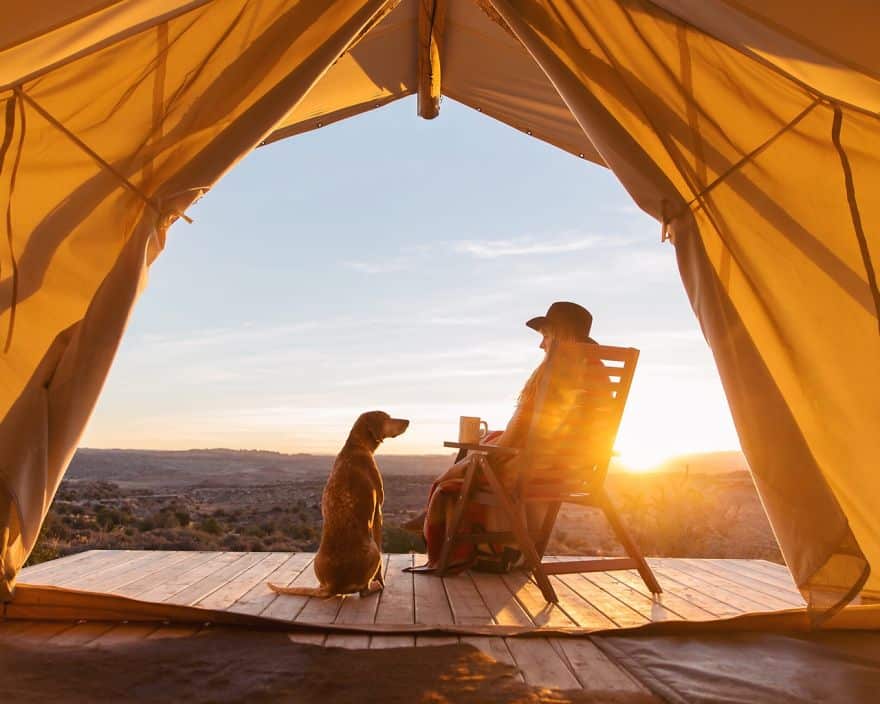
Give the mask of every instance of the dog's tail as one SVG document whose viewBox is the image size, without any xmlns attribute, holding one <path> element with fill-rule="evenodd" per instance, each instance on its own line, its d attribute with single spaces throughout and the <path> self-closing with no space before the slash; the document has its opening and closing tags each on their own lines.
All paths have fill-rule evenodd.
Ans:
<svg viewBox="0 0 880 704">
<path fill-rule="evenodd" d="M 271 582 L 267 582 L 267 586 L 273 591 L 279 594 L 291 595 L 312 596 L 322 598 L 330 597 L 335 595 L 322 586 L 320 587 L 286 587 L 275 584 Z"/>
</svg>

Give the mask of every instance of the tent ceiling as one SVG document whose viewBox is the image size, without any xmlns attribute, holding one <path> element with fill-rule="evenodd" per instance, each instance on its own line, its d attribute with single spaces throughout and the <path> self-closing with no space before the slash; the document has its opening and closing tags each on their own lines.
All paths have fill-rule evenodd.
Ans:
<svg viewBox="0 0 880 704">
<path fill-rule="evenodd" d="M 448 0 L 440 51 L 442 94 L 566 151 L 600 164 L 604 162 L 552 84 L 522 45 L 503 27 L 500 18 L 493 18 L 473 0 Z M 344 118 L 374 109 L 417 92 L 418 85 L 419 0 L 404 0 L 337 62 L 265 140 L 265 144 L 321 127 Z"/>
<path fill-rule="evenodd" d="M 847 11 L 842 11 L 838 4 L 819 0 L 717 0 L 711 3 L 704 0 L 652 0 L 653 3 L 706 33 L 773 66 L 803 84 L 827 96 L 875 113 L 880 112 L 880 53 L 877 49 L 877 0 L 855 0 L 847 3 Z M 860 16 L 867 21 L 853 21 Z"/>
<path fill-rule="evenodd" d="M 212 0 L 152 0 L 148 3 L 138 0 L 43 0 L 35 3 L 19 3 L 15 10 L 15 21 L 0 22 L 0 88 L 17 84 L 130 36 L 209 3 Z"/>
</svg>

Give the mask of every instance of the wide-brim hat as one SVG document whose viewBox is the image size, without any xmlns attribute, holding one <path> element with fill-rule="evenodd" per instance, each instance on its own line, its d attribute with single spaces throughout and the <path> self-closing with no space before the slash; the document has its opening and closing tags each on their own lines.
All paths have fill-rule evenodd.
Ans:
<svg viewBox="0 0 880 704">
<path fill-rule="evenodd" d="M 589 334 L 592 326 L 592 315 L 587 309 L 573 302 L 558 301 L 551 304 L 545 315 L 532 318 L 525 323 L 528 327 L 540 332 L 542 328 L 550 327 L 556 330 L 569 332 L 577 339 L 581 339 L 585 341 L 595 343 Z"/>
</svg>

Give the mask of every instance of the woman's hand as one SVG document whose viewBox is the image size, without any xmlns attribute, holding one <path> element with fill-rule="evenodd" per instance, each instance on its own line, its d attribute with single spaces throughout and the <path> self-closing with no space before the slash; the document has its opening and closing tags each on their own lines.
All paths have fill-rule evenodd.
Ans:
<svg viewBox="0 0 880 704">
<path fill-rule="evenodd" d="M 491 445 L 496 445 L 498 440 L 504 432 L 502 431 L 488 431 L 480 440 L 480 444 Z"/>
</svg>

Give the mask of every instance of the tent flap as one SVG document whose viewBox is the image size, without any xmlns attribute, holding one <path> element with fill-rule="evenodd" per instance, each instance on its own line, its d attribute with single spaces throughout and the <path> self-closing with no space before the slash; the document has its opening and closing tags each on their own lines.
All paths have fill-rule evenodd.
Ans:
<svg viewBox="0 0 880 704">
<path fill-rule="evenodd" d="M 0 95 L 6 114 L 19 114 L 21 93 L 29 96 L 20 119 L 5 126 L 15 132 L 15 155 L 2 163 L 0 202 L 8 203 L 12 218 L 11 249 L 16 267 L 3 266 L 0 282 L 0 329 L 7 330 L 13 313 L 16 321 L 0 366 L 0 518 L 4 518 L 0 546 L 0 596 L 9 596 L 17 573 L 36 541 L 37 533 L 94 405 L 136 297 L 145 280 L 148 264 L 161 248 L 168 220 L 254 147 L 306 92 L 385 6 L 384 0 L 348 0 L 328 6 L 316 0 L 278 0 L 244 6 L 234 0 L 216 1 L 139 32 Z M 167 210 L 156 214 L 142 196 Z M 14 193 L 9 178 L 13 163 L 17 165 Z"/>
</svg>

